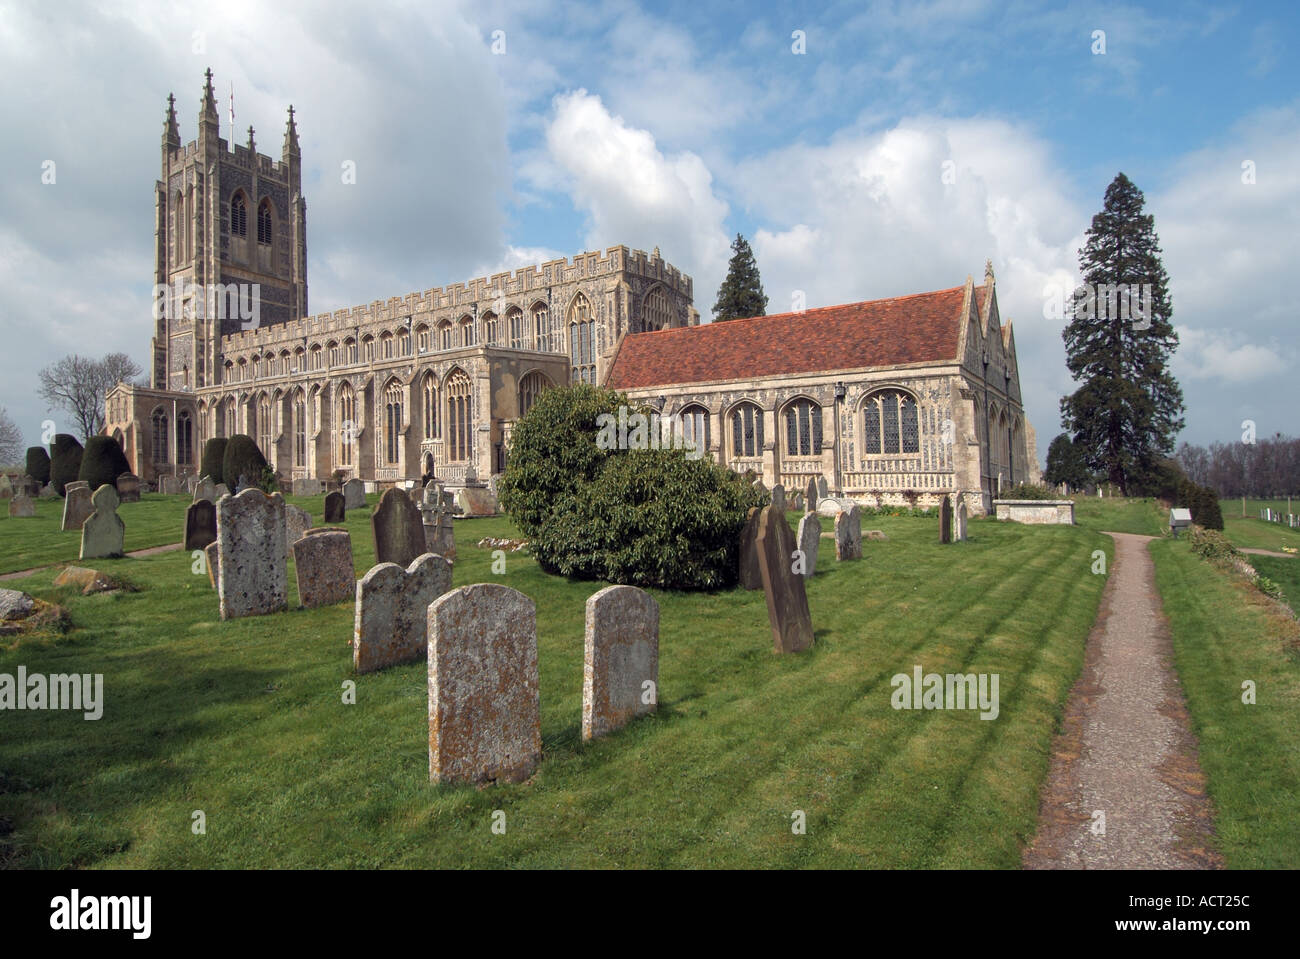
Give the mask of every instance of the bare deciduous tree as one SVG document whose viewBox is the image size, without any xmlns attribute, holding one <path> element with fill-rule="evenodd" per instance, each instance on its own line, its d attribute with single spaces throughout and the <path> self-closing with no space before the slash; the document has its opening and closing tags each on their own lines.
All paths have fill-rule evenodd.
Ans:
<svg viewBox="0 0 1300 959">
<path fill-rule="evenodd" d="M 40 395 L 53 407 L 66 411 L 75 419 L 81 430 L 83 441 L 96 434 L 102 429 L 104 422 L 106 392 L 120 381 L 127 381 L 141 373 L 141 368 L 127 355 L 121 352 L 108 354 L 101 361 L 74 355 L 68 356 L 39 371 Z"/>
<path fill-rule="evenodd" d="M 23 433 L 8 414 L 6 408 L 0 407 L 0 466 L 21 465 L 20 457 L 23 452 Z"/>
</svg>

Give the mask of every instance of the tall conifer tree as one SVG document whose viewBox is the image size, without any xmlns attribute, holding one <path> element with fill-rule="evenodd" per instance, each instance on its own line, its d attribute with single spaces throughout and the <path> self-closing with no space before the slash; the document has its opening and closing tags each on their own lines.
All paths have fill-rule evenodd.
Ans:
<svg viewBox="0 0 1300 959">
<path fill-rule="evenodd" d="M 731 247 L 733 254 L 729 263 L 727 275 L 719 289 L 713 312 L 715 322 L 747 317 L 765 315 L 768 298 L 763 292 L 760 275 L 750 246 L 742 235 L 738 234 Z"/>
<path fill-rule="evenodd" d="M 1088 468 L 1105 476 L 1126 494 L 1154 470 L 1160 458 L 1172 452 L 1176 436 L 1184 424 L 1182 390 L 1166 366 L 1179 341 L 1171 323 L 1172 309 L 1153 216 L 1144 213 L 1144 194 L 1121 172 L 1106 189 L 1103 210 L 1093 218 L 1079 262 L 1085 285 L 1075 292 L 1067 306 L 1068 322 L 1063 332 L 1069 369 L 1080 388 L 1061 400 L 1062 422 L 1083 454 Z"/>
</svg>

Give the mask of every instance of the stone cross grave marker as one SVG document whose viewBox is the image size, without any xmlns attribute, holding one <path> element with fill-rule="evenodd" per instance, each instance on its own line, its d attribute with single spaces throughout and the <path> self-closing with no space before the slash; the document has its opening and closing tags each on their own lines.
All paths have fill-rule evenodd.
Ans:
<svg viewBox="0 0 1300 959">
<path fill-rule="evenodd" d="M 80 530 L 85 521 L 92 513 L 91 493 L 87 486 L 69 487 L 65 488 L 65 498 L 62 525 L 62 531 Z"/>
<path fill-rule="evenodd" d="M 836 560 L 853 560 L 862 558 L 862 539 L 860 513 L 858 505 L 852 505 L 846 510 L 840 510 L 835 517 Z"/>
<path fill-rule="evenodd" d="M 116 487 L 106 484 L 100 486 L 92 496 L 93 513 L 85 519 L 81 529 L 81 539 L 80 560 L 123 556 L 125 525 L 116 512 L 120 502 Z"/>
<path fill-rule="evenodd" d="M 428 651 L 428 606 L 452 588 L 452 564 L 446 558 L 427 553 L 420 556 L 405 569 L 393 563 L 381 563 L 370 569 L 355 586 L 356 599 L 353 644 L 354 669 L 359 674 L 425 658 Z"/>
<path fill-rule="evenodd" d="M 191 503 L 186 512 L 185 529 L 183 545 L 186 550 L 206 549 L 216 538 L 216 505 L 206 499 L 200 499 Z"/>
<path fill-rule="evenodd" d="M 657 707 L 659 611 L 658 603 L 642 589 L 625 585 L 612 585 L 602 589 L 587 599 L 586 609 L 582 731 L 583 740 L 589 740 L 611 733 L 638 716 L 653 712 Z"/>
<path fill-rule="evenodd" d="M 299 600 L 303 607 L 312 608 L 348 601 L 356 594 L 356 583 L 350 535 L 346 530 L 322 530 L 310 535 L 304 535 L 293 544 L 292 549 Z"/>
<path fill-rule="evenodd" d="M 798 547 L 802 552 L 804 557 L 804 576 L 809 577 L 815 575 L 821 537 L 821 527 L 818 515 L 814 513 L 806 513 L 800 518 L 797 535 Z"/>
<path fill-rule="evenodd" d="M 405 568 L 426 551 L 424 527 L 419 510 L 405 491 L 392 486 L 383 493 L 371 517 L 371 524 L 375 549 L 376 563 L 391 562 Z"/>
<path fill-rule="evenodd" d="M 498 584 L 478 584 L 457 589 L 439 598 L 428 608 L 428 700 L 430 779 L 436 782 L 520 782 L 532 775 L 541 757 L 535 604 L 525 594 Z"/>
<path fill-rule="evenodd" d="M 801 652 L 813 644 L 813 632 L 803 576 L 794 573 L 792 567 L 795 548 L 794 538 L 782 511 L 769 506 L 760 513 L 757 548 L 775 653 Z"/>
<path fill-rule="evenodd" d="M 271 614 L 287 607 L 286 532 L 285 503 L 279 492 L 270 495 L 251 487 L 235 496 L 223 496 L 217 504 L 217 537 L 220 568 L 217 580 L 221 619 L 225 620 L 247 616 Z"/>
<path fill-rule="evenodd" d="M 418 506 L 424 528 L 426 550 L 451 559 L 455 558 L 454 530 L 450 498 L 443 490 L 441 484 L 431 483 L 424 488 L 421 501 Z"/>
<path fill-rule="evenodd" d="M 345 498 L 343 494 L 337 491 L 331 491 L 324 497 L 324 523 L 341 523 L 345 522 L 346 513 Z"/>
<path fill-rule="evenodd" d="M 739 549 L 739 580 L 742 587 L 749 590 L 755 590 L 763 588 L 759 568 L 756 547 L 756 541 L 760 509 L 752 506 L 748 511 L 746 521 L 741 533 Z"/>
</svg>

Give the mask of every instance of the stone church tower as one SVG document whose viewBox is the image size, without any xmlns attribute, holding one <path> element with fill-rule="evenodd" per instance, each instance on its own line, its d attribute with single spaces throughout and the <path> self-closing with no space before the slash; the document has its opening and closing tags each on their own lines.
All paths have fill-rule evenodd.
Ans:
<svg viewBox="0 0 1300 959">
<path fill-rule="evenodd" d="M 182 147 L 173 97 L 169 95 L 161 148 L 161 178 L 155 188 L 155 328 L 152 344 L 151 388 L 186 393 L 221 381 L 223 335 L 298 320 L 307 315 L 306 207 L 301 192 L 301 155 L 291 105 L 279 162 L 256 152 L 253 127 L 249 127 L 247 144 L 233 146 L 221 138 L 211 70 L 207 70 L 200 107 L 197 138 Z"/>
</svg>

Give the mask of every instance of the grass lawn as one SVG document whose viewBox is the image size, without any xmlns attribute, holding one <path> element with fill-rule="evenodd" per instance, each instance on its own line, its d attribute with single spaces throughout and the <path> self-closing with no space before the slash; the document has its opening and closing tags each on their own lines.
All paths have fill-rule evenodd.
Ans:
<svg viewBox="0 0 1300 959">
<path fill-rule="evenodd" d="M 1078 673 L 1104 582 L 1089 573 L 1092 551 L 1111 542 L 1087 529 L 970 522 L 968 542 L 939 547 L 933 518 L 868 518 L 890 541 L 864 542 L 865 560 L 838 564 L 826 538 L 809 594 L 817 642 L 805 655 L 774 656 L 762 592 L 654 593 L 661 606 L 660 711 L 591 746 L 580 739 L 584 603 L 601 585 L 546 576 L 525 554 L 510 554 L 505 575 L 493 577 L 491 551 L 474 546 L 479 537 L 515 535 L 505 519 L 457 521 L 456 585 L 495 580 L 521 590 L 537 603 L 544 761 L 528 784 L 485 788 L 433 786 L 427 780 L 426 666 L 420 663 L 360 677 L 351 674 L 352 604 L 220 623 L 215 594 L 182 551 L 95 564 L 145 587 L 138 593 L 85 597 L 52 587 L 53 569 L 10 584 L 69 607 L 73 631 L 0 648 L 0 672 L 104 674 L 106 707 L 97 723 L 68 712 L 6 712 L 0 748 L 0 843 L 0 867 L 1019 867 L 1022 844 L 1036 831 L 1039 793 L 1065 698 Z M 1000 675 L 1000 716 L 987 722 L 975 711 L 894 711 L 889 678 L 920 663 L 926 672 L 994 672 Z M 348 514 L 359 574 L 373 559 L 366 510 Z M 342 685 L 355 677 L 357 703 L 343 705 Z M 806 813 L 807 834 L 792 835 L 791 814 Z M 195 809 L 206 813 L 206 836 L 190 831 Z M 490 831 L 496 809 L 506 812 L 506 835 Z M 179 532 L 182 503 L 164 526 Z"/>
<path fill-rule="evenodd" d="M 1129 499 L 1112 497 L 1078 496 L 1073 498 L 1075 502 L 1075 520 L 1077 524 L 1091 530 L 1161 536 L 1168 532 L 1168 512 L 1161 510 L 1153 499 Z"/>
<path fill-rule="evenodd" d="M 1228 515 L 1225 510 L 1224 519 L 1225 535 L 1236 547 L 1259 548 L 1279 551 L 1284 547 L 1300 547 L 1300 530 L 1256 518 L 1242 518 Z"/>
<path fill-rule="evenodd" d="M 1149 546 L 1157 568 L 1157 582 L 1173 635 L 1175 662 L 1200 744 L 1200 760 L 1217 812 L 1217 841 L 1228 865 L 1237 868 L 1300 868 L 1300 728 L 1294 719 L 1300 706 L 1300 623 L 1283 615 L 1256 590 L 1190 553 L 1188 540 L 1162 540 Z M 1259 571 L 1273 578 L 1275 565 L 1300 566 L 1300 560 L 1264 558 Z M 1248 679 L 1256 684 L 1257 703 L 1250 706 L 1242 702 L 1242 683 Z"/>
<path fill-rule="evenodd" d="M 1290 558 L 1250 555 L 1245 557 L 1260 574 L 1281 586 L 1284 601 L 1294 610 L 1300 613 L 1300 556 Z"/>
</svg>

